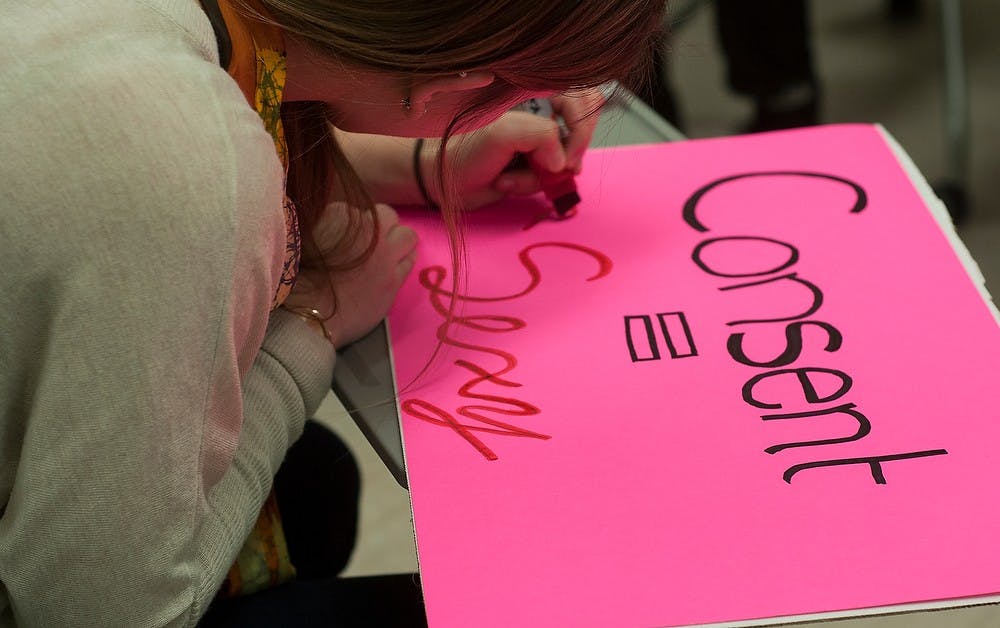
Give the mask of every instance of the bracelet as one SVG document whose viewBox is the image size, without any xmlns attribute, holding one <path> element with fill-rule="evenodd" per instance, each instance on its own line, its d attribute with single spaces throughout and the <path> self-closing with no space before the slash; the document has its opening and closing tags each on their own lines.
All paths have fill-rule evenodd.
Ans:
<svg viewBox="0 0 1000 628">
<path fill-rule="evenodd" d="M 313 308 L 303 307 L 292 308 L 286 306 L 285 309 L 299 316 L 307 321 L 314 321 L 319 324 L 325 338 L 332 344 L 334 343 L 332 336 L 326 325 L 326 320 L 319 311 Z"/>
<path fill-rule="evenodd" d="M 425 186 L 423 179 L 421 165 L 421 152 L 424 141 L 424 138 L 419 138 L 415 141 L 413 156 L 413 163 L 414 175 L 417 187 L 427 207 L 438 211 L 440 208 L 430 197 Z"/>
</svg>

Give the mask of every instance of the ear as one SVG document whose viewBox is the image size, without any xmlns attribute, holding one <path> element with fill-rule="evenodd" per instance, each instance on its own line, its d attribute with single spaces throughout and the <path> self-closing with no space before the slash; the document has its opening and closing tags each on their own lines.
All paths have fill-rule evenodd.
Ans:
<svg viewBox="0 0 1000 628">
<path fill-rule="evenodd" d="M 413 83 L 410 93 L 410 100 L 412 108 L 412 115 L 418 117 L 424 113 L 428 106 L 434 99 L 448 94 L 478 89 L 488 86 L 495 80 L 495 76 L 492 72 L 480 71 L 474 71 L 466 73 L 432 78 Z"/>
</svg>

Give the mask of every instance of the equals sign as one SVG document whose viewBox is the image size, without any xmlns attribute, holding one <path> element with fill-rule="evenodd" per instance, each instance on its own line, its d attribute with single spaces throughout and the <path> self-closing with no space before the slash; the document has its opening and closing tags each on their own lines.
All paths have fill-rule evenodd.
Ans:
<svg viewBox="0 0 1000 628">
<path fill-rule="evenodd" d="M 671 358 L 693 357 L 698 355 L 686 317 L 682 311 L 655 314 L 658 323 L 654 323 L 651 315 L 633 315 L 624 317 L 626 340 L 632 362 L 652 361 L 661 359 L 657 330 L 662 334 Z"/>
</svg>

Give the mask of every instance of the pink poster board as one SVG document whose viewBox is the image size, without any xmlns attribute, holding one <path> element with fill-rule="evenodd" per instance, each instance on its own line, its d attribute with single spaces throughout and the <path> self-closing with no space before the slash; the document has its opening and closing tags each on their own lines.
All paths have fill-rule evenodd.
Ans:
<svg viewBox="0 0 1000 628">
<path fill-rule="evenodd" d="M 526 228 L 541 205 L 536 201 L 513 202 L 473 214 L 467 228 L 468 276 L 454 325 L 441 331 L 451 277 L 448 249 L 433 215 L 404 214 L 421 235 L 419 260 L 389 319 L 421 577 L 431 626 L 674 626 L 763 619 L 991 595 L 1000 593 L 1000 509 L 998 505 L 1000 332 L 993 314 L 878 127 L 856 125 L 590 152 L 578 184 L 583 201 L 575 218 Z M 441 333 L 445 343 L 427 369 Z"/>
</svg>

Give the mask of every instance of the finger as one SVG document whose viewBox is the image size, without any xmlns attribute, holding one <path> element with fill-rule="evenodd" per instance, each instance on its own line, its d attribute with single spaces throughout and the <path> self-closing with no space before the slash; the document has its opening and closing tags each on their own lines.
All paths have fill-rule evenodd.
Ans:
<svg viewBox="0 0 1000 628">
<path fill-rule="evenodd" d="M 494 189 L 507 195 L 523 196 L 535 194 L 541 190 L 540 180 L 538 176 L 534 171 L 528 170 L 517 170 L 503 173 L 495 180 Z"/>
<path fill-rule="evenodd" d="M 390 251 L 390 258 L 396 260 L 401 259 L 413 252 L 416 247 L 418 239 L 416 232 L 410 227 L 400 224 L 396 224 L 391 227 L 386 235 L 385 239 Z"/>
<path fill-rule="evenodd" d="M 567 167 L 578 173 L 581 169 L 583 155 L 590 144 L 599 119 L 600 109 L 604 102 L 603 93 L 595 89 L 578 94 L 568 95 L 563 95 L 553 99 L 553 106 L 556 111 L 563 119 L 570 132 L 565 143 L 565 150 L 567 154 Z"/>
<path fill-rule="evenodd" d="M 491 140 L 507 150 L 527 155 L 530 162 L 545 170 L 552 172 L 560 172 L 566 168 L 566 155 L 560 138 L 558 125 L 554 120 L 525 112 L 516 111 L 506 114 L 502 119 L 502 124 Z"/>
<path fill-rule="evenodd" d="M 375 211 L 379 225 L 379 229 L 382 234 L 387 234 L 392 227 L 399 224 L 399 218 L 398 214 L 391 206 L 380 203 L 375 204 Z"/>
<path fill-rule="evenodd" d="M 415 266 L 417 251 L 414 249 L 400 260 L 395 267 L 396 291 L 399 288 Z"/>
<path fill-rule="evenodd" d="M 582 171 L 583 156 L 590 144 L 597 124 L 597 114 L 594 114 L 589 117 L 577 121 L 576 125 L 570 125 L 570 134 L 567 140 L 565 150 L 567 155 L 566 160 L 566 167 L 578 174 Z"/>
</svg>

